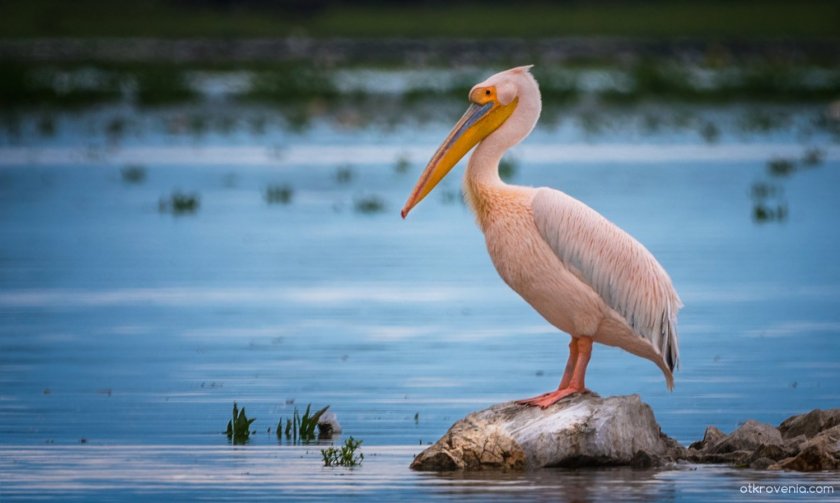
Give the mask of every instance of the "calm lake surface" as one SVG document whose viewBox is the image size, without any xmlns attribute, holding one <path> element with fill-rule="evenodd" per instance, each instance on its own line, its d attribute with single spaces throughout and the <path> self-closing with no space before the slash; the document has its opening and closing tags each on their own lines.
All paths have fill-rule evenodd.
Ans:
<svg viewBox="0 0 840 503">
<path fill-rule="evenodd" d="M 0 136 L 0 499 L 120 500 L 125 499 L 321 499 L 339 496 L 381 500 L 487 499 L 689 501 L 778 501 L 780 497 L 740 493 L 748 483 L 831 484 L 840 489 L 836 474 L 790 474 L 687 465 L 675 470 L 544 470 L 523 474 L 433 475 L 408 470 L 412 457 L 470 411 L 556 388 L 566 360 L 568 337 L 546 323 L 499 280 L 469 211 L 460 203 L 461 166 L 403 222 L 398 213 L 420 171 L 463 107 L 459 102 L 440 119 L 355 127 L 318 117 L 302 130 L 271 122 L 257 133 L 239 122 L 186 133 L 177 127 L 189 111 L 141 111 L 117 107 L 57 115 L 46 135 L 37 115 L 22 118 Z M 840 149 L 835 136 L 807 129 L 821 108 L 784 107 L 785 125 L 757 132 L 737 129 L 744 111 L 733 107 L 697 112 L 723 126 L 714 138 L 682 129 L 641 127 L 632 115 L 594 133 L 590 124 L 570 117 L 542 125 L 514 153 L 513 183 L 552 186 L 584 201 L 645 243 L 669 272 L 686 305 L 680 315 L 681 366 L 670 394 L 657 367 L 614 348 L 596 346 L 587 377 L 589 386 L 604 396 L 638 393 L 652 407 L 664 431 L 684 444 L 699 439 L 708 424 L 730 432 L 748 418 L 776 424 L 792 414 L 840 406 Z M 335 411 L 347 436 L 362 439 L 365 462 L 356 469 L 323 468 L 318 445 L 292 446 L 274 436 L 276 423 L 309 403 Z M 256 419 L 250 444 L 232 447 L 223 433 L 234 400 Z M 176 190 L 200 197 L 195 213 L 172 214 L 164 202 Z M 272 186 L 291 188 L 289 202 L 269 204 L 265 192 Z M 133 181 L 123 170 L 136 165 L 143 174 Z M 114 116 L 133 118 L 115 133 Z M 772 160 L 793 160 L 792 167 L 767 165 Z"/>
</svg>

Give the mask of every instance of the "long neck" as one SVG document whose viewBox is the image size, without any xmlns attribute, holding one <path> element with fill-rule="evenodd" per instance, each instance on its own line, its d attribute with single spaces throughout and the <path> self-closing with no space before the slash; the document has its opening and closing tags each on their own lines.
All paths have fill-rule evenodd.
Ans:
<svg viewBox="0 0 840 503">
<path fill-rule="evenodd" d="M 492 201 L 492 193 L 506 186 L 499 176 L 499 163 L 507 148 L 494 141 L 490 137 L 479 143 L 469 160 L 464 179 L 464 194 L 468 203 L 478 218 L 479 223 L 482 229 L 485 225 L 485 219 Z"/>
<path fill-rule="evenodd" d="M 489 187 L 504 185 L 499 175 L 499 164 L 507 148 L 500 145 L 496 142 L 492 141 L 492 137 L 479 143 L 469 160 L 464 179 L 465 189 L 470 190 L 477 189 L 480 187 Z"/>
</svg>

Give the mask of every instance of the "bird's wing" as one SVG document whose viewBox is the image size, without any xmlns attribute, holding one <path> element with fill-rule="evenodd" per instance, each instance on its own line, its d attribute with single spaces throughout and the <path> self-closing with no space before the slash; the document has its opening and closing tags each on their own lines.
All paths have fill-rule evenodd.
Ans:
<svg viewBox="0 0 840 503">
<path fill-rule="evenodd" d="M 591 287 L 609 306 L 623 317 L 636 334 L 648 340 L 659 352 L 672 371 L 678 365 L 679 355 L 676 317 L 682 303 L 667 273 L 648 250 L 631 236 L 583 203 L 559 191 L 547 188 L 537 189 L 532 204 L 534 221 L 542 237 L 562 262 L 580 279 Z"/>
</svg>

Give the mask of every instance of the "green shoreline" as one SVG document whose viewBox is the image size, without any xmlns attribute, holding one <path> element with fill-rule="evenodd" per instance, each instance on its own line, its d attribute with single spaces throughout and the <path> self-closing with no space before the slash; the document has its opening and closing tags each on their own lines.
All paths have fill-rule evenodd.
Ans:
<svg viewBox="0 0 840 503">
<path fill-rule="evenodd" d="M 397 5 L 386 2 L 299 1 L 215 4 L 211 2 L 170 2 L 159 0 L 139 2 L 112 2 L 104 0 L 7 0 L 0 3 L 0 38 L 52 37 L 141 36 L 164 37 L 283 37 L 293 35 L 317 37 L 521 37 L 530 38 L 568 36 L 642 36 L 666 38 L 693 37 L 784 37 L 802 38 L 837 37 L 837 27 L 840 23 L 840 6 L 837 2 L 814 0 L 799 2 L 772 0 L 717 2 L 651 0 L 638 2 L 564 2 L 526 1 L 511 5 L 499 2 L 428 2 Z"/>
<path fill-rule="evenodd" d="M 351 105 L 378 98 L 382 93 L 372 89 L 348 89 L 341 86 L 342 71 L 359 71 L 358 67 L 324 68 L 305 63 L 292 64 L 216 65 L 157 63 L 18 63 L 0 62 L 0 106 L 7 110 L 21 110 L 43 108 L 83 108 L 102 104 L 127 102 L 146 107 L 203 102 L 207 97 L 194 81 L 195 75 L 238 76 L 244 83 L 236 90 L 226 91 L 226 99 L 233 102 L 274 105 L 303 105 L 314 102 Z M 713 104 L 751 103 L 832 103 L 840 98 L 840 67 L 770 63 L 766 62 L 749 65 L 710 63 L 699 65 L 682 65 L 675 61 L 643 60 L 633 64 L 605 64 L 591 66 L 539 65 L 532 70 L 540 83 L 544 102 L 548 107 L 595 101 L 609 105 L 625 105 L 643 102 Z M 419 81 L 384 98 L 403 102 L 407 106 L 431 99 L 463 99 L 470 87 L 492 67 L 473 68 L 454 73 L 446 82 L 432 84 L 426 81 Z M 380 79 L 412 68 L 380 68 Z M 595 89 L 585 83 L 594 76 L 607 82 Z M 452 67 L 438 67 L 446 72 Z"/>
</svg>

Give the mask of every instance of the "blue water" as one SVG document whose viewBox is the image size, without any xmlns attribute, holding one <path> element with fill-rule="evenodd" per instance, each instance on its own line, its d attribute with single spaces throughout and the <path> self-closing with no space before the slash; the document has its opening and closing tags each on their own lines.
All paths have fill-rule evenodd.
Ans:
<svg viewBox="0 0 840 503">
<path fill-rule="evenodd" d="M 425 160 L 449 129 L 443 120 L 392 128 L 343 129 L 326 121 L 300 133 L 272 127 L 263 137 L 242 131 L 186 137 L 143 125 L 160 120 L 153 111 L 119 142 L 100 132 L 103 112 L 61 116 L 57 136 L 43 139 L 25 126 L 22 135 L 0 142 L 8 159 L 26 149 L 30 162 L 0 162 L 0 498 L 118 499 L 162 497 L 204 499 L 353 496 L 365 499 L 508 499 L 515 494 L 571 501 L 623 498 L 643 501 L 702 500 L 713 485 L 715 500 L 743 500 L 739 487 L 753 481 L 836 482 L 830 475 L 774 474 L 687 465 L 676 471 L 595 470 L 461 476 L 418 474 L 407 469 L 412 457 L 470 411 L 555 388 L 562 372 L 569 338 L 547 324 L 497 278 L 473 218 L 457 197 L 460 168 L 403 222 L 398 213 Z M 725 130 L 717 147 L 768 146 L 767 154 L 715 158 L 645 159 L 638 145 L 704 144 L 702 140 L 666 130 L 623 138 L 615 130 L 591 137 L 571 122 L 540 129 L 523 145 L 513 183 L 554 186 L 587 203 L 642 241 L 668 270 L 686 305 L 679 320 L 682 365 L 671 394 L 654 365 L 613 348 L 597 346 L 587 376 L 588 385 L 603 396 L 637 393 L 652 406 L 663 431 L 685 444 L 700 438 L 707 424 L 729 431 L 748 418 L 776 424 L 790 415 L 840 404 L 840 224 L 840 154 L 831 139 L 818 136 L 803 141 L 794 128 L 751 136 Z M 276 423 L 309 404 L 332 407 L 347 435 L 364 440 L 365 464 L 354 470 L 322 468 L 318 447 L 290 447 L 273 435 Z M 337 179 L 338 165 L 311 159 L 240 164 L 235 153 L 208 161 L 184 162 L 182 158 L 218 146 L 270 147 L 351 146 L 362 144 L 374 152 L 357 163 L 350 151 L 343 167 L 353 172 L 349 182 Z M 800 152 L 815 144 L 827 154 L 822 163 L 781 178 L 769 175 L 766 164 L 779 144 Z M 751 189 L 757 182 L 773 184 L 788 212 L 783 222 L 755 222 Z M 257 420 L 250 445 L 232 447 L 222 433 L 234 400 Z M 121 155 L 145 144 L 171 148 L 143 157 L 147 177 L 140 184 L 123 181 Z M 176 215 L 159 211 L 158 201 L 176 189 L 201 194 L 196 214 Z M 528 162 L 528 148 L 557 145 L 574 145 L 593 156 Z M 290 205 L 268 204 L 263 194 L 271 184 L 289 184 L 294 191 Z M 360 213 L 355 204 L 373 195 L 385 203 L 383 212 Z M 410 170 L 400 174 L 391 151 L 412 151 Z M 607 148 L 628 149 L 626 160 L 601 156 Z M 64 149 L 47 160 L 37 157 L 48 148 Z M 731 111 L 716 112 L 732 123 Z"/>
</svg>

